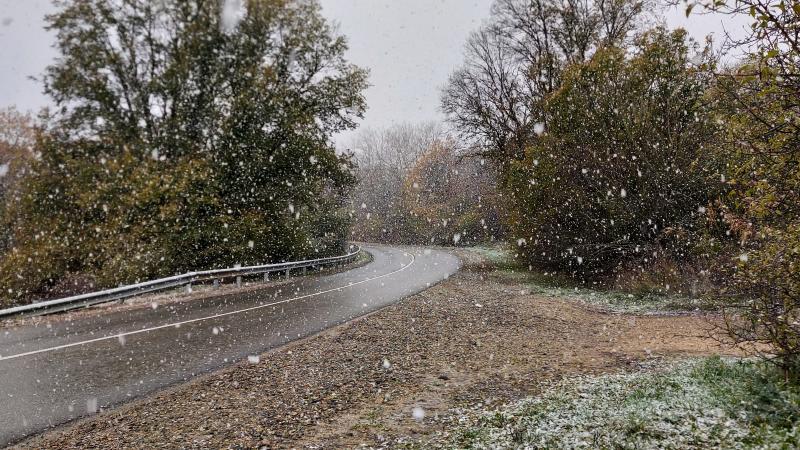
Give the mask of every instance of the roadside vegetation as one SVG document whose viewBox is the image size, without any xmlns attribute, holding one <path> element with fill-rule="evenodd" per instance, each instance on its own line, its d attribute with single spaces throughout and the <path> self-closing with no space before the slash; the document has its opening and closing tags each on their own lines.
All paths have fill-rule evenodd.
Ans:
<svg viewBox="0 0 800 450">
<path fill-rule="evenodd" d="M 738 18 L 748 17 L 752 25 L 742 37 L 700 45 L 683 30 L 669 30 L 656 19 L 664 3 L 635 1 L 559 2 L 495 0 L 488 20 L 470 36 L 465 46 L 465 61 L 442 90 L 441 104 L 449 125 L 445 132 L 433 125 L 411 126 L 363 135 L 355 144 L 361 183 L 351 205 L 355 238 L 397 243 L 467 245 L 507 242 L 513 249 L 517 263 L 538 280 L 554 279 L 572 289 L 548 292 L 587 298 L 613 308 L 636 311 L 722 309 L 731 344 L 750 344 L 792 378 L 800 377 L 800 283 L 798 138 L 800 131 L 797 24 L 800 7 L 796 1 L 773 4 L 747 0 L 724 2 L 672 2 L 690 14 L 706 11 Z"/>
<path fill-rule="evenodd" d="M 87 291 L 199 269 L 263 263 L 341 253 L 348 235 L 349 221 L 344 201 L 355 180 L 350 156 L 334 152 L 332 134 L 353 127 L 366 108 L 362 92 L 367 86 L 367 71 L 349 63 L 344 56 L 348 44 L 323 18 L 315 1 L 272 1 L 228 2 L 175 0 L 148 2 L 85 0 L 62 2 L 47 20 L 59 56 L 40 78 L 55 107 L 41 113 L 32 141 L 27 135 L 24 150 L 29 152 L 24 182 L 4 183 L 3 253 L 0 257 L 0 304 L 25 303 L 37 298 Z M 4 168 L 11 151 L 3 148 Z"/>
<path fill-rule="evenodd" d="M 692 295 L 692 293 L 669 289 L 632 291 L 623 289 L 610 288 L 603 285 L 588 285 L 557 272 L 531 271 L 513 251 L 513 247 L 506 245 L 481 245 L 463 249 L 462 252 L 468 252 L 483 260 L 488 271 L 486 276 L 502 283 L 506 283 L 522 289 L 525 293 L 541 297 L 562 299 L 580 302 L 608 312 L 632 314 L 672 314 L 715 313 L 720 311 L 721 305 L 716 298 Z"/>
<path fill-rule="evenodd" d="M 497 171 L 497 185 L 504 202 L 505 240 L 513 246 L 521 264 L 541 276 L 572 279 L 579 288 L 621 290 L 645 303 L 670 292 L 708 300 L 724 309 L 730 344 L 746 344 L 781 369 L 788 380 L 800 378 L 800 274 L 798 238 L 798 140 L 800 136 L 798 2 L 767 3 L 747 0 L 677 3 L 690 14 L 705 10 L 734 17 L 747 16 L 752 24 L 743 37 L 701 47 L 681 30 L 669 30 L 654 23 L 661 4 L 635 1 L 581 3 L 496 0 L 489 20 L 468 39 L 463 67 L 454 72 L 442 95 L 442 106 L 468 153 L 487 160 Z M 738 53 L 733 63 L 723 64 L 719 50 Z"/>
<path fill-rule="evenodd" d="M 543 395 L 506 406 L 490 412 L 465 412 L 461 419 L 462 424 L 442 447 L 449 448 L 618 448 L 622 449 L 677 448 L 793 448 L 800 440 L 800 391 L 796 386 L 786 383 L 781 373 L 772 366 L 754 360 L 731 360 L 715 357 L 677 362 L 657 362 L 640 371 L 591 377 L 571 377 L 552 384 Z"/>
</svg>

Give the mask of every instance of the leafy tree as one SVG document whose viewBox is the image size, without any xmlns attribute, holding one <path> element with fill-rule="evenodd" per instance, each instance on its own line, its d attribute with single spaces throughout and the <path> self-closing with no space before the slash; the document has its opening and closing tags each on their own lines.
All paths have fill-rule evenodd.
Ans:
<svg viewBox="0 0 800 450">
<path fill-rule="evenodd" d="M 794 0 L 773 2 L 758 0 L 711 1 L 687 2 L 687 14 L 697 7 L 726 15 L 751 17 L 751 28 L 742 38 L 726 40 L 725 47 L 744 53 L 744 61 L 736 67 L 715 74 L 718 83 L 713 93 L 718 102 L 717 114 L 727 133 L 718 148 L 719 154 L 727 159 L 726 192 L 719 202 L 719 208 L 728 232 L 738 240 L 739 248 L 732 249 L 734 258 L 726 265 L 733 280 L 724 293 L 729 296 L 731 308 L 727 323 L 730 335 L 736 343 L 757 343 L 756 350 L 782 367 L 789 379 L 800 380 L 800 243 L 800 30 L 800 3 Z"/>
<path fill-rule="evenodd" d="M 343 209 L 345 194 L 354 181 L 350 159 L 335 153 L 330 138 L 333 133 L 354 127 L 365 107 L 366 72 L 343 59 L 347 44 L 324 20 L 316 1 L 251 0 L 232 14 L 217 1 L 77 0 L 59 3 L 60 11 L 47 18 L 61 56 L 45 71 L 44 86 L 56 104 L 37 149 L 42 154 L 10 215 L 14 245 L 0 265 L 0 283 L 12 299 L 40 295 L 67 283 L 78 274 L 90 276 L 90 285 L 108 286 L 192 269 L 267 262 L 341 251 L 347 224 Z"/>
<path fill-rule="evenodd" d="M 526 260 L 537 267 L 565 271 L 584 277 L 595 278 L 607 275 L 622 262 L 635 259 L 645 262 L 665 252 L 682 260 L 691 256 L 706 206 L 715 191 L 714 178 L 720 175 L 704 158 L 716 132 L 704 94 L 711 80 L 692 63 L 685 32 L 657 29 L 640 36 L 630 57 L 624 49 L 611 47 L 598 50 L 588 62 L 575 64 L 565 71 L 561 87 L 545 101 L 539 138 L 526 149 L 525 159 L 513 164 L 506 181 L 506 187 L 513 195 L 512 218 L 513 236 Z"/>
</svg>

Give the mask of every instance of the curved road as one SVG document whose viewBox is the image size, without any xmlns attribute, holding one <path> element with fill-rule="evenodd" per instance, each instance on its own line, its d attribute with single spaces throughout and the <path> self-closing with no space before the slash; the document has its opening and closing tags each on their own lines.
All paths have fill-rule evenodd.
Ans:
<svg viewBox="0 0 800 450">
<path fill-rule="evenodd" d="M 5 445 L 45 429 L 158 390 L 317 332 L 388 305 L 446 278 L 459 268 L 459 259 L 447 253 L 429 249 L 364 246 L 375 259 L 367 265 L 337 274 L 295 279 L 291 282 L 244 293 L 232 293 L 157 307 L 103 312 L 70 320 L 0 329 L 0 445 Z"/>
</svg>

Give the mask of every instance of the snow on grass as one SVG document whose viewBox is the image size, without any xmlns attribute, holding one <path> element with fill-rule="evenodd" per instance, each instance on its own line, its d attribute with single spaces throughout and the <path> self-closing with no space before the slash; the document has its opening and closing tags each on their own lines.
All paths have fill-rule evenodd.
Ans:
<svg viewBox="0 0 800 450">
<path fill-rule="evenodd" d="M 688 297 L 672 294 L 659 295 L 650 293 L 636 294 L 619 291 L 607 291 L 571 286 L 566 282 L 559 280 L 545 280 L 543 275 L 517 270 L 503 270 L 498 276 L 515 282 L 523 286 L 526 293 L 544 297 L 565 299 L 599 307 L 607 311 L 620 313 L 645 314 L 683 313 L 687 312 L 712 311 L 717 309 L 717 305 L 705 299 Z"/>
<path fill-rule="evenodd" d="M 707 300 L 682 296 L 673 294 L 662 295 L 654 294 L 635 294 L 616 291 L 603 291 L 577 287 L 567 287 L 551 285 L 536 281 L 524 283 L 531 294 L 577 301 L 601 307 L 606 310 L 614 312 L 643 314 L 650 313 L 666 313 L 715 310 L 715 305 Z"/>
<path fill-rule="evenodd" d="M 462 248 L 465 251 L 476 255 L 490 263 L 496 267 L 506 267 L 516 265 L 512 252 L 502 245 L 480 245 L 478 246 Z"/>
<path fill-rule="evenodd" d="M 521 285 L 527 293 L 547 297 L 567 299 L 597 306 L 612 312 L 641 314 L 656 313 L 655 314 L 715 310 L 719 306 L 708 300 L 676 294 L 642 293 L 631 293 L 587 288 L 576 284 L 574 280 L 570 280 L 562 276 L 540 273 L 521 267 L 509 248 L 502 246 L 478 246 L 463 249 L 481 258 L 496 268 L 495 277 Z"/>
<path fill-rule="evenodd" d="M 788 386 L 770 369 L 757 362 L 711 358 L 681 362 L 634 373 L 564 379 L 538 397 L 528 399 L 492 412 L 469 413 L 462 418 L 463 424 L 443 447 L 472 448 L 617 448 L 624 449 L 687 448 L 796 448 L 800 443 L 800 388 Z"/>
</svg>

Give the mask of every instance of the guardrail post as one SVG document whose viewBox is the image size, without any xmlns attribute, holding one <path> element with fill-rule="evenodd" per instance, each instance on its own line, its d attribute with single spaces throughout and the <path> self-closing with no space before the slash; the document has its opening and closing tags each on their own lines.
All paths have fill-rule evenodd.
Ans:
<svg viewBox="0 0 800 450">
<path fill-rule="evenodd" d="M 264 272 L 263 276 L 263 280 L 264 282 L 268 282 L 269 280 L 269 272 Z"/>
<path fill-rule="evenodd" d="M 192 293 L 192 286 L 191 282 L 187 284 L 185 290 L 187 294 Z"/>
<path fill-rule="evenodd" d="M 241 276 L 237 276 L 236 279 L 236 285 L 237 287 L 241 287 L 242 285 L 242 278 Z"/>
<path fill-rule="evenodd" d="M 219 279 L 214 279 L 213 282 L 213 289 L 219 289 L 220 282 Z"/>
<path fill-rule="evenodd" d="M 286 269 L 286 278 L 288 279 L 290 276 L 290 269 Z"/>
<path fill-rule="evenodd" d="M 308 268 L 304 267 L 302 269 L 302 275 L 306 275 L 307 269 Z"/>
</svg>

